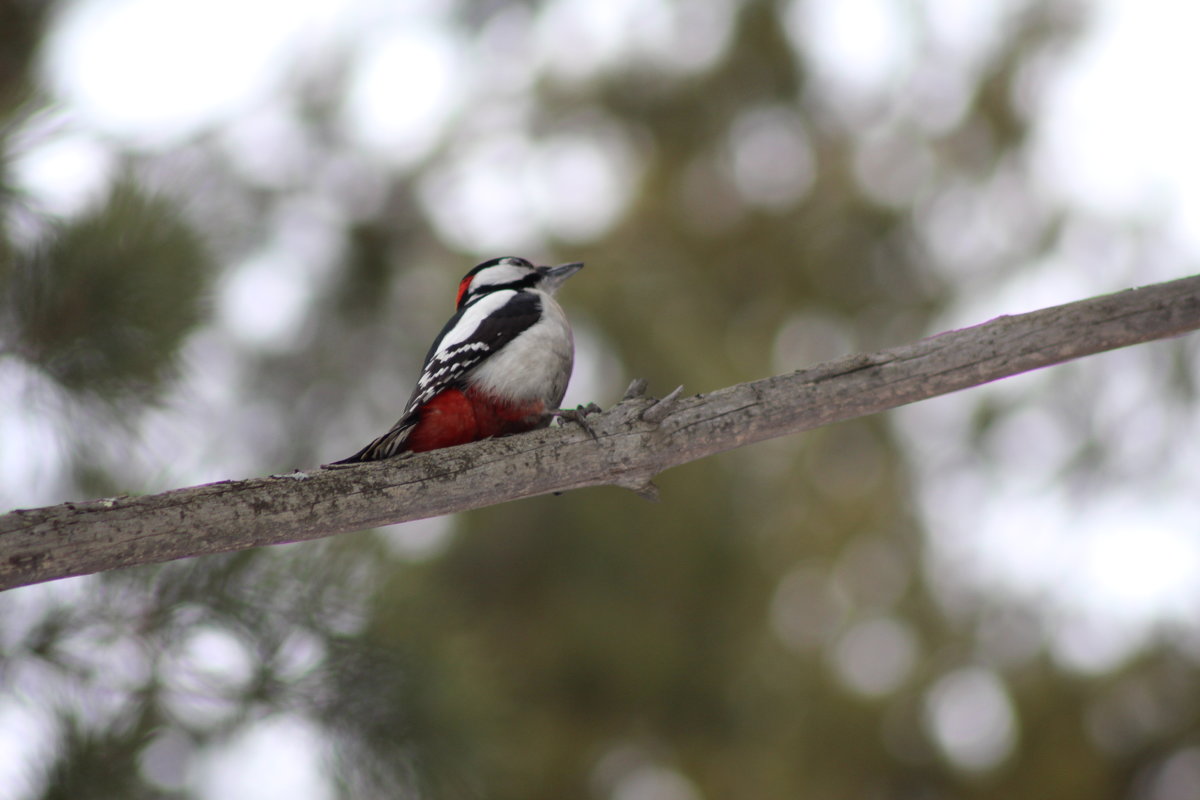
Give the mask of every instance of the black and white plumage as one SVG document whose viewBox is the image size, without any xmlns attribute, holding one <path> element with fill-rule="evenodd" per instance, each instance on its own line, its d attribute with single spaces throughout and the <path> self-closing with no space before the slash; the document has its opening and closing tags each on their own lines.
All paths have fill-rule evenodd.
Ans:
<svg viewBox="0 0 1200 800">
<path fill-rule="evenodd" d="M 389 431 L 340 464 L 381 459 L 409 451 L 417 452 L 540 427 L 549 422 L 549 412 L 558 409 L 573 368 L 573 336 L 565 314 L 553 296 L 562 283 L 584 265 L 577 262 L 554 267 L 535 266 L 523 258 L 503 257 L 482 262 L 465 275 L 459 285 L 456 313 L 446 324 L 427 353 L 420 378 L 402 416 Z"/>
</svg>

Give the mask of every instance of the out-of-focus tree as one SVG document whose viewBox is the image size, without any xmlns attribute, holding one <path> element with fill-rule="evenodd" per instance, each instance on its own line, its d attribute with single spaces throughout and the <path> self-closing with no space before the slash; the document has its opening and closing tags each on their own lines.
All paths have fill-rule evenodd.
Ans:
<svg viewBox="0 0 1200 800">
<path fill-rule="evenodd" d="M 423 156 L 399 162 L 362 149 L 339 107 L 355 76 L 354 45 L 296 66 L 286 102 L 289 162 L 278 170 L 230 154 L 229 131 L 216 128 L 166 152 L 128 147 L 105 198 L 67 218 L 50 219 L 4 192 L 2 356 L 44 400 L 62 451 L 61 498 L 159 487 L 173 465 L 207 453 L 204 469 L 275 471 L 341 456 L 391 422 L 461 270 L 502 243 L 589 262 L 564 299 L 580 333 L 580 377 L 602 403 L 615 399 L 631 375 L 702 391 L 926 334 L 954 300 L 1053 253 L 1075 218 L 1040 195 L 1027 163 L 1030 95 L 1083 22 L 1070 3 L 1019 3 L 1004 15 L 1001 33 L 963 60 L 935 48 L 925 6 L 905 6 L 920 64 L 880 97 L 841 96 L 814 70 L 804 2 L 660 3 L 645 25 L 593 51 L 543 33 L 587 24 L 586 4 L 459 3 L 447 28 L 465 60 L 479 63 L 474 94 Z M 913 451 L 890 418 L 874 418 L 754 447 L 664 474 L 658 506 L 614 489 L 540 498 L 406 528 L 104 575 L 0 597 L 0 680 L 20 697 L 3 710 L 46 742 L 18 797 L 217 797 L 202 765 L 270 726 L 302 737 L 328 792 L 341 797 L 991 797 L 1166 798 L 1195 767 L 1196 653 L 1162 640 L 1122 667 L 1094 677 L 1065 670 L 1047 649 L 1049 617 L 1006 596 L 970 589 L 936 575 L 914 495 Z M 5 4 L 3 83 L 25 99 L 6 104 L 5 164 L 38 118 L 31 63 L 50 22 L 35 2 Z M 210 292 L 239 296 L 266 315 L 291 302 L 301 322 L 256 342 L 207 313 Z M 969 424 L 979 442 L 1030 402 L 1063 403 L 1046 395 L 983 408 Z M 166 429 L 182 408 L 199 413 L 181 432 Z M 972 235 L 973 214 L 989 214 L 990 236 Z M 1194 381 L 1177 347 L 1178 383 Z M 1106 440 L 1083 436 L 1090 453 L 1104 454 Z"/>
</svg>

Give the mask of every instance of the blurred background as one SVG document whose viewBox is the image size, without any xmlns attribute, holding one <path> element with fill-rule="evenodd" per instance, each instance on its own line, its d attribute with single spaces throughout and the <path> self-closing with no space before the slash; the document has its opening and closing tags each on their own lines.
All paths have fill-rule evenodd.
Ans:
<svg viewBox="0 0 1200 800">
<path fill-rule="evenodd" d="M 506 254 L 589 265 L 561 294 L 577 331 L 578 363 L 567 402 L 614 403 L 632 377 L 649 378 L 652 393 L 706 391 L 1016 313 L 1192 273 L 1200 253 L 1200 106 L 1195 101 L 1200 10 L 1166 0 L 609 0 L 384 2 L 380 0 L 0 0 L 0 508 L 25 507 L 287 471 L 349 455 L 396 420 L 461 275 L 479 259 Z M 1196 337 L 1141 346 L 679 467 L 659 477 L 661 504 L 608 487 L 534 499 L 388 529 L 44 584 L 0 594 L 0 798 L 334 799 L 339 798 L 1056 798 L 1186 800 L 1200 792 L 1200 417 L 1195 406 L 1200 350 Z"/>
</svg>

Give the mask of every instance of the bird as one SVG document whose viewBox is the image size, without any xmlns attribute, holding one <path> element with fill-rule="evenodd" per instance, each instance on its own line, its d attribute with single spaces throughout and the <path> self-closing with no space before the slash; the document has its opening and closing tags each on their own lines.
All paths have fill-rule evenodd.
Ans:
<svg viewBox="0 0 1200 800">
<path fill-rule="evenodd" d="M 574 349 L 573 334 L 565 313 L 553 296 L 563 283 L 583 267 L 582 261 L 553 266 L 536 266 L 524 258 L 508 256 L 488 259 L 472 268 L 458 283 L 455 314 L 448 320 L 426 355 L 420 377 L 401 417 L 388 431 L 349 457 L 324 466 L 331 467 L 385 459 L 405 453 L 417 453 L 545 427 L 556 414 L 574 414 L 559 409 L 573 369 Z M 581 416 L 573 416 L 589 431 Z"/>
</svg>

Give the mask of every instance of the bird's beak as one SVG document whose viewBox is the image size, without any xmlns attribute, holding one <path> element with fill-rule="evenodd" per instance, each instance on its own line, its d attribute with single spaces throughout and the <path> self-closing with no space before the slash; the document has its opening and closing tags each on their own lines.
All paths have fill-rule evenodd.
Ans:
<svg viewBox="0 0 1200 800">
<path fill-rule="evenodd" d="M 560 287 L 565 280 L 577 272 L 584 266 L 584 262 L 573 262 L 551 267 L 540 267 L 539 270 L 543 272 L 542 287 L 547 291 L 552 293 Z"/>
</svg>

